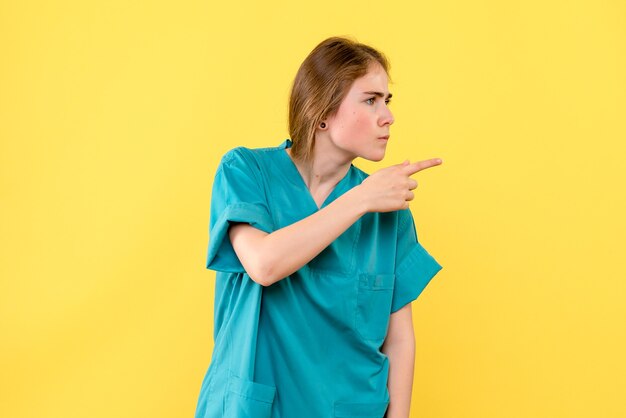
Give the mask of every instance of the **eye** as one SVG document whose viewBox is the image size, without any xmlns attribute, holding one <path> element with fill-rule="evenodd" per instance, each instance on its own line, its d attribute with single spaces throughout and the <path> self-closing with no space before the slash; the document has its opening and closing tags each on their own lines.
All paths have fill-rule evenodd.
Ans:
<svg viewBox="0 0 626 418">
<path fill-rule="evenodd" d="M 375 97 L 370 97 L 372 98 L 369 98 L 365 101 L 369 103 L 367 104 L 373 104 L 373 102 L 375 99 Z M 368 102 L 373 101 L 370 103 Z"/>
<path fill-rule="evenodd" d="M 391 102 L 391 99 L 388 99 L 385 101 L 388 106 Z"/>
</svg>

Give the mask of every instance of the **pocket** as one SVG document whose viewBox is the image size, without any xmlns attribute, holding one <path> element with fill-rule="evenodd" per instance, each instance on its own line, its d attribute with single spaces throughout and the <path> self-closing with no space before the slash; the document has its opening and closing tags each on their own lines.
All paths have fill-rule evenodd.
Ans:
<svg viewBox="0 0 626 418">
<path fill-rule="evenodd" d="M 389 321 L 395 278 L 395 274 L 380 274 L 360 273 L 359 278 L 355 318 L 355 329 L 365 340 L 381 340 L 385 338 Z"/>
<path fill-rule="evenodd" d="M 224 416 L 236 418 L 270 418 L 273 404 L 276 392 L 276 386 L 263 384 L 245 379 L 236 375 L 231 372 L 228 378 L 224 400 Z"/>
<path fill-rule="evenodd" d="M 333 417 L 338 418 L 383 418 L 388 406 L 388 402 L 377 402 L 353 403 L 335 402 L 334 407 L 334 413 Z"/>
</svg>

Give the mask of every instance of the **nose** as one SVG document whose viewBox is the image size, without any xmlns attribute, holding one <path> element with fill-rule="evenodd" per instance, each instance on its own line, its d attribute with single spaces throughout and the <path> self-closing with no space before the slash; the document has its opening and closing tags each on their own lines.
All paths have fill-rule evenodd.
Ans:
<svg viewBox="0 0 626 418">
<path fill-rule="evenodd" d="M 384 126 L 386 124 L 391 125 L 393 124 L 395 120 L 391 111 L 388 106 L 384 105 L 382 109 L 381 115 L 379 121 L 380 126 Z"/>
</svg>

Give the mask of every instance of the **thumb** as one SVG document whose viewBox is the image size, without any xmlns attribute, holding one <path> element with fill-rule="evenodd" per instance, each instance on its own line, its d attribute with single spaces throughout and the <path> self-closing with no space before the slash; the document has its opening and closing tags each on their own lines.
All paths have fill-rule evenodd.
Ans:
<svg viewBox="0 0 626 418">
<path fill-rule="evenodd" d="M 409 160 L 407 159 L 401 164 L 404 166 L 405 166 L 409 164 Z"/>
</svg>

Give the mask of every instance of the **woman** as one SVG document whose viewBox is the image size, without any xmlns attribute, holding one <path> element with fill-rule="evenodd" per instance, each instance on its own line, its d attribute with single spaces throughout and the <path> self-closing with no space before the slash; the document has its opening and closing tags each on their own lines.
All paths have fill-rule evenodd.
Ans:
<svg viewBox="0 0 626 418">
<path fill-rule="evenodd" d="M 393 165 L 369 175 L 351 164 L 356 156 L 378 162 L 384 157 L 393 117 L 389 109 L 388 64 L 384 56 L 373 48 L 342 38 L 330 38 L 319 44 L 302 63 L 292 87 L 289 108 L 290 137 L 278 146 L 252 149 L 239 146 L 224 154 L 216 173 L 213 187 L 207 268 L 216 270 L 214 348 L 211 363 L 202 384 L 195 418 L 240 417 L 324 418 L 329 417 L 408 417 L 413 373 L 414 343 L 410 304 L 442 267 L 418 242 L 409 204 L 418 183 L 409 176 L 423 169 L 441 164 L 439 159 Z"/>
</svg>

